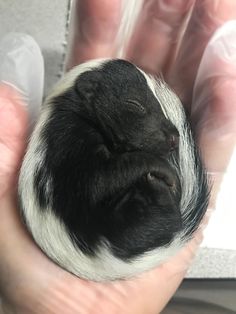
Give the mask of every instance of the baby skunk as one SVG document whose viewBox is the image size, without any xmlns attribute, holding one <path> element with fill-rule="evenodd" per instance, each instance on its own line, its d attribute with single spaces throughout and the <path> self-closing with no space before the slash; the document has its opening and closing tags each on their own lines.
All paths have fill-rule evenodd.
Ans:
<svg viewBox="0 0 236 314">
<path fill-rule="evenodd" d="M 41 249 L 54 261 L 68 271 L 80 277 L 98 281 L 111 280 L 130 277 L 156 266 L 177 252 L 191 237 L 199 225 L 208 205 L 209 192 L 206 174 L 192 137 L 190 128 L 180 101 L 161 79 L 155 80 L 127 61 L 117 60 L 93 60 L 75 67 L 59 82 L 43 105 L 40 116 L 32 135 L 22 166 L 19 179 L 19 194 L 21 209 L 24 220 L 34 239 Z"/>
</svg>

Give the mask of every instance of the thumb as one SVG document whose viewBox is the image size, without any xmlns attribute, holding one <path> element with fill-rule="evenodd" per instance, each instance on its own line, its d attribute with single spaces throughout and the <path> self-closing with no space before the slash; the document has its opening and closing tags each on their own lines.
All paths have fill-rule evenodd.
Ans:
<svg viewBox="0 0 236 314">
<path fill-rule="evenodd" d="M 1 62 L 0 67 L 0 198 L 3 193 L 14 185 L 21 158 L 26 144 L 26 136 L 28 129 L 27 110 L 30 115 L 31 127 L 39 111 L 42 98 L 43 86 L 43 59 L 39 48 L 35 42 L 30 36 L 22 34 L 8 34 L 0 43 L 0 58 Z"/>
<path fill-rule="evenodd" d="M 213 185 L 211 201 L 211 207 L 215 209 L 212 214 L 209 224 L 205 233 L 205 241 L 203 245 L 212 247 L 233 249 L 235 245 L 235 190 L 236 164 L 236 79 L 236 20 L 232 20 L 224 24 L 214 35 L 208 45 L 203 56 L 198 73 L 194 93 L 194 105 L 192 113 L 195 122 L 196 120 L 199 142 L 208 170 L 212 176 Z"/>
<path fill-rule="evenodd" d="M 191 113 L 193 122 L 196 126 L 196 130 L 199 138 L 200 147 L 202 148 L 207 167 L 210 172 L 224 172 L 226 169 L 231 158 L 236 142 L 236 93 L 235 89 L 236 83 L 236 21 L 229 21 L 222 26 L 214 35 L 205 50 L 199 69 L 194 90 L 192 111 Z"/>
<path fill-rule="evenodd" d="M 196 127 L 196 131 L 200 148 L 207 168 L 212 178 L 213 186 L 211 196 L 211 205 L 213 208 L 222 202 L 224 194 L 230 196 L 224 193 L 226 187 L 230 188 L 233 184 L 235 175 L 236 153 L 235 155 L 236 139 L 236 92 L 235 88 L 236 84 L 236 21 L 233 20 L 226 23 L 216 31 L 205 50 L 198 72 L 193 97 L 192 116 L 192 120 Z M 221 208 L 227 211 L 226 204 Z M 232 192 L 230 198 L 233 199 L 234 195 Z"/>
</svg>

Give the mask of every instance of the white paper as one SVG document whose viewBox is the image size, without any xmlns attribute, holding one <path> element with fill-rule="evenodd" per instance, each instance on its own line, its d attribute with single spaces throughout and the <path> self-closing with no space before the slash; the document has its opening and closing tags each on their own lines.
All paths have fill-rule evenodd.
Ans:
<svg viewBox="0 0 236 314">
<path fill-rule="evenodd" d="M 205 231 L 205 237 L 203 242 L 201 246 L 204 247 L 222 249 L 236 250 L 236 183 L 236 148 L 235 148 L 226 172 L 223 179 L 219 193 L 217 198 L 216 207 L 212 214 L 208 225 Z"/>
</svg>

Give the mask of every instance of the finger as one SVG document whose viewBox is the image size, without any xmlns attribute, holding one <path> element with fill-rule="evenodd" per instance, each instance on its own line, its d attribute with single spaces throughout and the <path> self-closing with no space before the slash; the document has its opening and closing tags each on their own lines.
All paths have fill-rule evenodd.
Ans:
<svg viewBox="0 0 236 314">
<path fill-rule="evenodd" d="M 78 64 L 90 59 L 109 57 L 114 57 L 116 53 L 117 48 L 115 39 L 118 32 L 122 14 L 122 0 L 112 0 L 114 1 L 106 0 L 76 0 L 74 4 L 72 21 L 71 24 L 71 41 L 69 44 L 69 49 L 66 68 L 69 69 Z"/>
<path fill-rule="evenodd" d="M 194 0 L 149 0 L 145 0 L 134 32 L 126 51 L 126 58 L 148 72 L 154 74 L 162 70 L 171 55 L 174 51 L 184 23 L 190 9 L 193 4 Z"/>
<path fill-rule="evenodd" d="M 217 31 L 207 47 L 200 65 L 193 97 L 194 102 L 191 110 L 192 119 L 197 131 L 201 148 L 204 155 L 207 166 L 210 172 L 225 172 L 235 146 L 236 142 L 236 93 L 235 89 L 236 83 L 236 21 L 230 21 Z"/>
<path fill-rule="evenodd" d="M 211 37 L 218 27 L 220 27 L 225 21 L 236 18 L 236 0 L 225 0 L 221 1 L 215 0 L 202 0 L 200 1 L 196 1 L 190 21 L 182 42 L 179 52 L 174 64 L 170 69 L 167 75 L 167 79 L 169 83 L 174 89 L 180 97 L 184 104 L 189 108 L 191 103 L 194 82 L 200 62 L 204 50 Z"/>
</svg>

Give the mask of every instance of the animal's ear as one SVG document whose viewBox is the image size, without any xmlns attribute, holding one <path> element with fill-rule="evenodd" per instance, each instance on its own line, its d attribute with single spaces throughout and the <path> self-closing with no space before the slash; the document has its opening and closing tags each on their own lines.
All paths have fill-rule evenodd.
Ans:
<svg viewBox="0 0 236 314">
<path fill-rule="evenodd" d="M 85 100 L 89 102 L 93 101 L 94 97 L 95 98 L 100 86 L 100 84 L 101 74 L 97 71 L 92 71 L 92 70 L 81 74 L 78 78 L 75 83 L 75 89 L 78 95 Z"/>
</svg>

